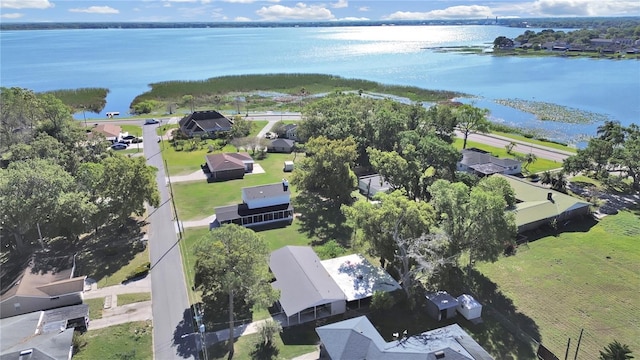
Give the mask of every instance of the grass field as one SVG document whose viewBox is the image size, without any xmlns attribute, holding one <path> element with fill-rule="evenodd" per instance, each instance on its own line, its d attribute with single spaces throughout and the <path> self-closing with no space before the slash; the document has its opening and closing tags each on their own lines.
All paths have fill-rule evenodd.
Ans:
<svg viewBox="0 0 640 360">
<path fill-rule="evenodd" d="M 316 335 L 315 339 L 311 334 L 306 335 L 304 339 L 299 340 L 295 339 L 302 337 L 298 334 L 290 334 L 286 333 L 279 336 L 275 336 L 275 341 L 276 353 L 270 352 L 255 352 L 257 342 L 261 340 L 258 334 L 252 334 L 238 338 L 234 345 L 234 360 L 265 359 L 291 359 L 314 351 L 318 348 L 315 343 L 320 342 Z M 227 343 L 223 342 L 214 346 L 209 349 L 209 359 L 227 359 L 228 352 L 227 349 Z"/>
<path fill-rule="evenodd" d="M 512 154 L 508 154 L 505 148 L 495 147 L 472 141 L 467 141 L 467 148 L 476 148 L 490 152 L 494 156 L 501 158 L 509 158 L 513 159 L 517 156 L 524 157 L 525 154 L 514 152 Z M 529 166 L 527 170 L 525 170 L 523 165 L 523 174 L 528 173 L 536 173 L 560 168 L 562 167 L 562 163 L 556 161 L 540 158 L 539 158 Z M 454 147 L 461 150 L 464 142 L 462 138 L 456 138 L 453 143 Z"/>
<path fill-rule="evenodd" d="M 600 350 L 614 339 L 626 344 L 637 354 L 640 350 L 640 300 L 638 291 L 640 287 L 640 250 L 638 242 L 640 238 L 640 211 L 631 212 L 625 211 L 613 216 L 607 216 L 589 230 L 576 228 L 562 233 L 557 237 L 548 236 L 520 247 L 516 256 L 504 258 L 493 264 L 483 263 L 477 265 L 478 270 L 497 284 L 500 290 L 512 300 L 518 311 L 531 318 L 539 327 L 542 343 L 558 356 L 565 353 L 568 338 L 572 339 L 569 353 L 574 354 L 580 330 L 585 329 L 578 358 L 593 359 Z"/>
<path fill-rule="evenodd" d="M 269 154 L 265 159 L 256 161 L 266 172 L 262 174 L 246 174 L 243 179 L 232 180 L 220 182 L 208 183 L 204 181 L 176 183 L 172 185 L 179 216 L 182 220 L 191 220 L 204 218 L 214 214 L 214 207 L 233 204 L 241 202 L 241 189 L 245 187 L 280 182 L 283 177 L 289 177 L 291 173 L 286 173 L 282 171 L 283 164 L 285 160 L 293 160 L 294 154 L 275 154 Z M 295 195 L 295 188 L 292 187 L 292 195 Z M 297 154 L 297 159 L 301 159 L 301 154 Z M 201 163 L 204 161 L 204 155 L 202 155 Z"/>
<path fill-rule="evenodd" d="M 130 293 L 128 294 L 121 294 L 117 295 L 117 306 L 120 306 L 138 302 L 148 301 L 151 300 L 151 293 Z"/>
<path fill-rule="evenodd" d="M 83 300 L 83 304 L 84 303 L 89 305 L 89 317 L 91 320 L 96 319 L 98 319 L 102 318 L 102 312 L 104 305 L 104 297 L 99 297 L 101 298 L 87 299 Z"/>
<path fill-rule="evenodd" d="M 108 359 L 148 360 L 153 358 L 152 343 L 152 328 L 151 321 L 143 321 L 141 322 L 132 322 L 100 329 L 92 330 L 78 336 L 79 342 L 85 344 L 73 358 L 83 360 Z"/>
<path fill-rule="evenodd" d="M 529 143 L 536 145 L 539 145 L 555 149 L 576 153 L 577 149 L 575 148 L 556 143 L 544 141 L 532 138 L 529 138 L 521 135 L 501 132 L 492 132 L 492 133 L 518 141 Z"/>
</svg>

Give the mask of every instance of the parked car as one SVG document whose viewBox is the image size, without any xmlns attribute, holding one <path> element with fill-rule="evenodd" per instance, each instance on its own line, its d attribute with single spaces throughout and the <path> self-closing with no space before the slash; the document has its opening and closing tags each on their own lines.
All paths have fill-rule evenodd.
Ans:
<svg viewBox="0 0 640 360">
<path fill-rule="evenodd" d="M 113 143 L 115 144 L 111 145 L 111 149 L 116 150 L 122 150 L 127 149 L 128 145 L 123 143 Z"/>
<path fill-rule="evenodd" d="M 122 140 L 132 140 L 136 138 L 136 136 L 132 135 L 128 135 L 124 137 L 122 137 Z"/>
<path fill-rule="evenodd" d="M 153 118 L 151 119 L 146 119 L 144 123 L 146 125 L 153 124 L 157 124 L 160 122 L 157 119 Z"/>
<path fill-rule="evenodd" d="M 138 143 L 142 143 L 143 142 L 143 138 L 141 137 L 134 137 L 131 141 L 132 144 Z"/>
</svg>

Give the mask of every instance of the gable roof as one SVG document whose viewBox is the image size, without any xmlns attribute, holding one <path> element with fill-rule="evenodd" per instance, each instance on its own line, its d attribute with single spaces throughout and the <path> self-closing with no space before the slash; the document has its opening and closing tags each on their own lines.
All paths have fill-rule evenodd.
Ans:
<svg viewBox="0 0 640 360">
<path fill-rule="evenodd" d="M 227 130 L 232 126 L 233 122 L 217 111 L 213 110 L 209 110 L 205 111 L 196 111 L 183 117 L 179 122 L 180 128 L 185 128 L 193 132 L 197 127 L 202 131 L 222 131 Z"/>
<path fill-rule="evenodd" d="M 303 310 L 311 307 L 345 299 L 344 294 L 322 265 L 320 260 L 311 247 L 305 246 L 286 246 L 272 252 L 270 256 L 270 268 L 277 280 L 271 285 L 281 291 L 280 303 L 286 315 L 291 316 Z"/>
<path fill-rule="evenodd" d="M 321 261 L 323 266 L 345 295 L 347 301 L 351 301 L 366 298 L 372 296 L 375 291 L 380 291 L 389 292 L 400 289 L 400 285 L 383 269 L 372 264 L 360 254 L 349 255 L 325 260 Z"/>
<path fill-rule="evenodd" d="M 275 147 L 290 148 L 294 146 L 295 142 L 293 140 L 287 139 L 279 138 L 271 141 L 268 147 L 274 148 Z"/>
<path fill-rule="evenodd" d="M 242 198 L 246 201 L 269 198 L 285 195 L 291 195 L 290 190 L 291 188 L 287 181 L 286 191 L 285 188 L 284 181 L 278 183 L 262 185 L 247 187 L 242 188 Z"/>
<path fill-rule="evenodd" d="M 15 280 L 11 286 L 7 288 L 0 298 L 1 302 L 15 296 L 42 297 L 52 297 L 84 291 L 84 281 L 87 276 L 73 277 L 73 268 L 71 267 L 60 271 L 52 270 L 43 272 L 35 269 L 33 260 L 24 270 L 20 276 Z"/>
<path fill-rule="evenodd" d="M 92 132 L 96 132 L 102 134 L 107 138 L 112 137 L 118 137 L 122 131 L 120 126 L 108 123 L 104 124 L 100 124 L 96 126 L 92 129 Z"/>
<path fill-rule="evenodd" d="M 511 176 L 496 174 L 493 176 L 500 176 L 507 180 L 514 190 L 515 196 L 518 201 L 515 212 L 516 216 L 516 225 L 519 226 L 537 221 L 554 217 L 566 212 L 585 207 L 590 207 L 589 203 L 563 193 L 536 185 L 524 180 Z M 551 194 L 552 201 L 548 200 L 548 194 Z"/>
<path fill-rule="evenodd" d="M 359 317 L 315 328 L 327 352 L 332 359 L 339 359 L 396 360 L 417 360 L 436 359 L 435 353 L 442 351 L 445 359 L 486 360 L 494 359 L 459 326 L 455 324 L 433 330 L 398 340 L 386 342 L 365 315 Z"/>
<path fill-rule="evenodd" d="M 239 169 L 243 169 L 245 168 L 244 164 L 247 162 L 253 162 L 253 160 L 249 154 L 245 152 L 240 153 L 228 153 L 210 154 L 205 157 L 207 165 L 212 172 L 218 171 Z"/>
<path fill-rule="evenodd" d="M 506 158 L 501 159 L 493 156 L 487 153 L 471 149 L 462 150 L 463 157 L 460 163 L 473 169 L 474 170 L 487 175 L 496 173 L 503 172 L 505 168 L 521 165 L 520 161 Z"/>
<path fill-rule="evenodd" d="M 296 124 L 287 124 L 284 126 L 284 130 L 287 132 L 293 130 L 294 130 L 299 126 Z"/>
</svg>

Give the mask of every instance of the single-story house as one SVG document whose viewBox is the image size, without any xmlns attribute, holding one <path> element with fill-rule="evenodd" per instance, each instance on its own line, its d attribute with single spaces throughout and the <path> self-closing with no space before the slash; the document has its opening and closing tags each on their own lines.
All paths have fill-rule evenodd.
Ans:
<svg viewBox="0 0 640 360">
<path fill-rule="evenodd" d="M 312 248 L 307 246 L 286 246 L 272 252 L 270 256 L 269 266 L 276 280 L 272 283 L 272 287 L 280 291 L 279 305 L 287 317 L 287 326 L 293 316 L 294 323 L 299 323 L 346 312 L 346 296 L 327 271 Z"/>
<path fill-rule="evenodd" d="M 455 324 L 392 341 L 387 343 L 365 315 L 358 317 L 315 328 L 321 340 L 321 358 L 358 360 L 358 359 L 413 360 L 453 359 L 460 360 L 490 360 L 494 358 L 465 332 L 459 325 Z"/>
<path fill-rule="evenodd" d="M 106 140 L 113 142 L 120 140 L 122 136 L 122 130 L 120 126 L 112 124 L 106 123 L 108 124 L 101 124 L 97 125 L 90 130 L 89 137 L 93 134 L 100 134 L 104 136 Z"/>
<path fill-rule="evenodd" d="M 277 153 L 292 153 L 295 143 L 293 140 L 286 139 L 280 138 L 276 138 L 278 139 L 271 140 L 267 146 L 267 151 Z"/>
<path fill-rule="evenodd" d="M 373 198 L 377 193 L 382 192 L 387 192 L 391 189 L 392 185 L 384 180 L 379 174 L 370 175 L 362 176 L 358 178 L 358 188 L 361 194 L 365 195 L 369 198 Z"/>
<path fill-rule="evenodd" d="M 248 227 L 257 226 L 279 222 L 287 222 L 291 223 L 293 220 L 293 207 L 290 201 L 291 192 L 287 180 L 283 179 L 281 183 L 262 185 L 242 188 L 242 198 L 243 202 L 241 204 L 217 207 L 215 209 L 216 219 L 210 226 L 211 228 L 220 226 L 222 224 L 232 223 Z"/>
<path fill-rule="evenodd" d="M 462 151 L 463 158 L 457 164 L 457 171 L 463 171 L 477 174 L 479 176 L 485 176 L 498 173 L 507 175 L 520 174 L 521 172 L 521 162 L 513 159 L 502 159 L 495 157 L 484 151 L 477 149 L 466 149 Z"/>
<path fill-rule="evenodd" d="M 299 140 L 297 136 L 297 129 L 298 125 L 296 124 L 288 124 L 284 126 L 284 138 L 292 140 L 297 141 Z"/>
<path fill-rule="evenodd" d="M 427 312 L 429 316 L 438 321 L 449 319 L 455 317 L 457 309 L 458 303 L 457 299 L 449 294 L 445 291 L 440 291 L 432 293 L 427 293 L 425 296 L 427 300 Z"/>
<path fill-rule="evenodd" d="M 549 224 L 552 220 L 556 220 L 560 224 L 574 217 L 588 215 L 590 214 L 590 203 L 581 200 L 572 196 L 534 184 L 525 180 L 511 176 L 497 174 L 494 176 L 500 176 L 507 180 L 513 189 L 517 202 L 515 206 L 515 220 L 517 227 L 519 233 L 537 228 L 543 225 Z"/>
<path fill-rule="evenodd" d="M 234 179 L 242 179 L 245 173 L 249 173 L 253 171 L 253 166 L 254 162 L 252 157 L 246 152 L 242 152 L 240 153 L 228 153 L 210 154 L 205 156 L 206 163 L 203 165 L 203 169 L 207 174 L 209 181 L 218 181 Z"/>
<path fill-rule="evenodd" d="M 196 111 L 184 117 L 179 121 L 180 131 L 185 135 L 189 137 L 198 136 L 216 136 L 223 132 L 227 132 L 231 130 L 233 122 L 220 113 L 214 110 L 208 110 L 206 111 Z"/>
<path fill-rule="evenodd" d="M 61 270 L 39 271 L 34 265 L 33 259 L 26 268 L 15 278 L 6 283 L 7 279 L 3 279 L 3 291 L 0 297 L 0 318 L 4 318 L 33 312 L 71 305 L 81 304 L 83 300 L 84 283 L 86 276 L 74 277 L 75 263 Z"/>
<path fill-rule="evenodd" d="M 368 300 L 375 291 L 391 292 L 400 289 L 399 285 L 384 269 L 374 266 L 359 254 L 355 254 L 321 261 L 311 247 L 305 246 L 286 246 L 271 253 L 270 262 L 270 268 L 277 280 L 271 284 L 274 288 L 280 290 L 280 307 L 287 317 L 287 325 L 292 323 L 296 324 L 320 318 L 343 313 L 347 310 L 347 306 L 359 307 L 362 300 Z"/>
<path fill-rule="evenodd" d="M 76 327 L 84 328 L 88 326 L 89 307 L 85 303 L 46 311 L 38 311 L 0 320 L 0 360 L 44 359 L 65 360 L 71 359 L 73 334 Z"/>
</svg>

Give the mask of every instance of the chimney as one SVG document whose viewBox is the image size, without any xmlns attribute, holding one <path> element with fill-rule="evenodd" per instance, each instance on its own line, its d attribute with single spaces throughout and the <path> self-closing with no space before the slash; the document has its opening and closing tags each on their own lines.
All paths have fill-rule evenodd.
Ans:
<svg viewBox="0 0 640 360">
<path fill-rule="evenodd" d="M 552 195 L 554 195 L 550 192 L 548 192 L 547 196 L 547 200 L 551 201 L 552 203 L 553 201 Z"/>
<path fill-rule="evenodd" d="M 283 190 L 284 192 L 288 191 L 288 187 L 289 185 L 288 180 L 283 178 L 282 180 Z"/>
<path fill-rule="evenodd" d="M 441 350 L 434 353 L 436 359 L 441 359 L 445 358 L 445 354 L 444 351 Z"/>
</svg>

